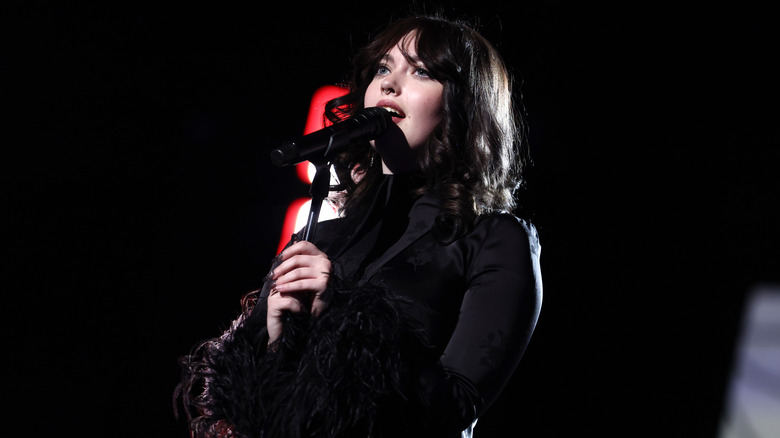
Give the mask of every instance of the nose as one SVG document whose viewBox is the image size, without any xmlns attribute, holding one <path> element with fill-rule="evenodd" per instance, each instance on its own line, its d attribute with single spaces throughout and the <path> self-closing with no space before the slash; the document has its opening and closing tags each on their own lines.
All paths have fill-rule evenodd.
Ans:
<svg viewBox="0 0 780 438">
<path fill-rule="evenodd" d="M 381 88 L 382 94 L 387 95 L 397 95 L 400 90 L 398 82 L 393 74 L 391 74 L 384 78 L 381 84 Z"/>
</svg>

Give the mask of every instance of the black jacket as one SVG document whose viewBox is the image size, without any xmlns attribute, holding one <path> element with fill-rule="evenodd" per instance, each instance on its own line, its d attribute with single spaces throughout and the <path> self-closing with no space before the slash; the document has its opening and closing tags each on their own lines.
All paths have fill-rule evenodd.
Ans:
<svg viewBox="0 0 780 438">
<path fill-rule="evenodd" d="M 358 223 L 339 219 L 318 223 L 313 241 L 332 261 L 332 304 L 316 320 L 291 318 L 278 353 L 262 354 L 275 357 L 272 365 L 263 365 L 251 372 L 266 376 L 255 390 L 266 393 L 263 415 L 283 415 L 279 423 L 264 421 L 263 429 L 288 432 L 302 422 L 304 431 L 289 434 L 332 436 L 328 430 L 351 428 L 361 432 L 342 436 L 366 436 L 364 427 L 370 428 L 373 437 L 388 436 L 454 437 L 469 436 L 474 422 L 496 399 L 514 371 L 532 335 L 541 308 L 542 285 L 539 261 L 540 245 L 534 225 L 507 213 L 482 216 L 469 233 L 449 244 L 440 243 L 433 228 L 440 204 L 431 194 L 411 199 L 399 182 L 387 176 L 372 205 Z M 265 284 L 251 318 L 243 326 L 255 343 L 262 346 L 265 320 L 265 300 L 271 286 Z M 286 406 L 268 407 L 285 399 Z M 366 426 L 366 417 L 372 419 L 374 426 Z M 260 436 L 276 436 L 272 431 Z"/>
</svg>

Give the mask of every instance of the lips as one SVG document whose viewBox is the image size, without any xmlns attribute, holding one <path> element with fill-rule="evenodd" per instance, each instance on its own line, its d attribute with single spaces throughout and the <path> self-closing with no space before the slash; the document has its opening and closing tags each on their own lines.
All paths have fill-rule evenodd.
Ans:
<svg viewBox="0 0 780 438">
<path fill-rule="evenodd" d="M 376 107 L 382 108 L 390 111 L 393 115 L 393 119 L 401 119 L 406 117 L 405 113 L 401 109 L 395 102 L 388 100 L 380 100 L 376 105 Z"/>
</svg>

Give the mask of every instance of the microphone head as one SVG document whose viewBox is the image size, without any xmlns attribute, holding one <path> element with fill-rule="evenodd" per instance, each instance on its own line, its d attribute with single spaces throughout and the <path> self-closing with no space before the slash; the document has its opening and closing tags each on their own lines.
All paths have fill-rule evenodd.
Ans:
<svg viewBox="0 0 780 438">
<path fill-rule="evenodd" d="M 392 113 L 384 108 L 376 107 L 369 107 L 358 111 L 350 118 L 359 122 L 364 122 L 370 124 L 370 134 L 366 134 L 373 139 L 384 134 L 392 121 Z"/>
<path fill-rule="evenodd" d="M 270 158 L 272 163 L 276 166 L 281 167 L 292 164 L 295 160 L 298 154 L 297 149 L 293 142 L 289 141 L 284 143 L 278 148 L 273 150 L 270 154 Z"/>
<path fill-rule="evenodd" d="M 350 118 L 304 136 L 295 141 L 286 142 L 270 153 L 271 162 L 278 167 L 294 164 L 307 160 L 328 160 L 351 144 L 356 142 L 372 140 L 384 134 L 392 122 L 392 113 L 384 108 L 374 107 L 368 107 L 355 112 Z"/>
</svg>

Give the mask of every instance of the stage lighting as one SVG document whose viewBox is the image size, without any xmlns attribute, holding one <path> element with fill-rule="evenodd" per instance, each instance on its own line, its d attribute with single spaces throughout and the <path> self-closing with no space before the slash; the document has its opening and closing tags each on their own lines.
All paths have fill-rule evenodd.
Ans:
<svg viewBox="0 0 780 438">
<path fill-rule="evenodd" d="M 329 85 L 321 87 L 315 91 L 311 100 L 303 135 L 319 130 L 329 125 L 323 116 L 325 105 L 331 99 L 344 95 L 348 90 L 341 87 Z M 311 198 L 300 198 L 291 202 L 287 210 L 280 237 L 277 253 L 281 251 L 288 242 L 292 234 L 305 227 L 311 203 Z M 306 161 L 296 165 L 296 171 L 299 178 L 305 183 L 310 185 L 314 175 L 314 167 L 310 162 Z M 337 214 L 334 208 L 327 203 L 323 203 L 319 218 L 320 221 L 336 218 Z"/>
</svg>

